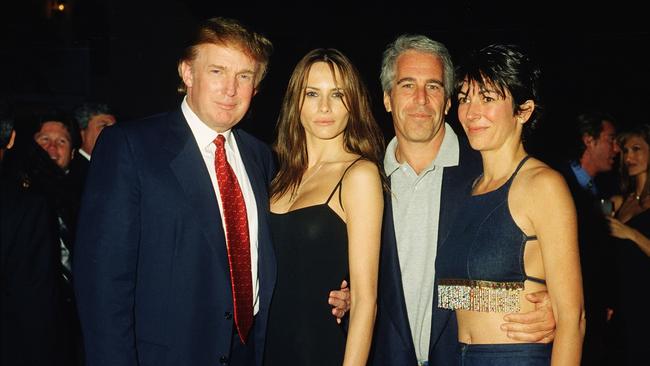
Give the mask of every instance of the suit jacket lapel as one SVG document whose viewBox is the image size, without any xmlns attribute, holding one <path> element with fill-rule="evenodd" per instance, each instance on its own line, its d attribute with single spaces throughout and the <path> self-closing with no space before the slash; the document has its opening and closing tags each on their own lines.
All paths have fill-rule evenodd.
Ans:
<svg viewBox="0 0 650 366">
<path fill-rule="evenodd" d="M 393 220 L 392 201 L 390 191 L 384 196 L 384 214 L 381 262 L 380 268 L 384 269 L 381 273 L 382 278 L 380 279 L 381 287 L 379 290 L 381 294 L 380 298 L 382 302 L 383 312 L 386 312 L 398 333 L 403 344 L 415 352 L 405 300 L 400 266 Z"/>
<path fill-rule="evenodd" d="M 169 133 L 164 143 L 166 148 L 172 155 L 170 161 L 170 167 L 182 188 L 189 206 L 194 208 L 207 242 L 212 244 L 224 266 L 228 267 L 227 256 L 227 250 L 225 244 L 225 235 L 221 221 L 221 216 L 212 182 L 196 142 L 179 108 L 176 112 L 170 113 L 168 121 Z"/>
</svg>

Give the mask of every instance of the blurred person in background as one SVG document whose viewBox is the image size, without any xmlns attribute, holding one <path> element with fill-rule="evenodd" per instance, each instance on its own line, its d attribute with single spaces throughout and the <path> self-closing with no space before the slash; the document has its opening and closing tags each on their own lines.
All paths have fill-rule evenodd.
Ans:
<svg viewBox="0 0 650 366">
<path fill-rule="evenodd" d="M 647 331 L 650 327 L 650 321 L 645 302 L 640 300 L 639 291 L 649 286 L 647 282 L 650 277 L 650 184 L 648 178 L 648 169 L 650 165 L 650 124 L 639 124 L 620 134 L 618 141 L 621 151 L 619 170 L 621 194 L 612 197 L 614 216 L 608 216 L 611 234 L 615 238 L 608 252 L 613 253 L 615 259 L 613 316 L 611 321 L 612 343 L 608 345 L 612 353 L 609 363 L 620 365 L 638 365 L 647 363 L 650 358 Z"/>
</svg>

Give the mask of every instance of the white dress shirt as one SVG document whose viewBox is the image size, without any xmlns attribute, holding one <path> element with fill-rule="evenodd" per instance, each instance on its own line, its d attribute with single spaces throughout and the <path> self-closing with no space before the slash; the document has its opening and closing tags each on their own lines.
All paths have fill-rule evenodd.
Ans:
<svg viewBox="0 0 650 366">
<path fill-rule="evenodd" d="M 185 98 L 181 106 L 182 112 L 192 132 L 205 164 L 207 170 L 210 176 L 221 215 L 223 230 L 226 231 L 223 209 L 215 168 L 215 157 L 216 147 L 214 141 L 219 133 L 225 137 L 225 147 L 227 159 L 236 176 L 244 198 L 247 214 L 250 242 L 251 264 L 253 287 L 253 299 L 254 315 L 259 311 L 259 284 L 257 263 L 258 259 L 258 229 L 257 208 L 254 193 L 244 165 L 235 139 L 230 130 L 218 133 L 209 127 L 192 111 Z"/>
</svg>

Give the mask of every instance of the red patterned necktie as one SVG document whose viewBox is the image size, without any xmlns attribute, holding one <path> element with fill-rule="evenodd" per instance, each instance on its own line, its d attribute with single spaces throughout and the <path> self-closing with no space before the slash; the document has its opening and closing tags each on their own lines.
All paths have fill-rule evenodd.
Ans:
<svg viewBox="0 0 650 366">
<path fill-rule="evenodd" d="M 214 142 L 216 146 L 215 163 L 216 174 L 222 203 L 226 229 L 226 238 L 235 316 L 235 324 L 240 338 L 244 345 L 253 322 L 253 296 L 249 234 L 246 208 L 243 195 L 234 172 L 227 161 L 224 144 L 225 140 L 224 135 L 218 135 Z"/>
</svg>

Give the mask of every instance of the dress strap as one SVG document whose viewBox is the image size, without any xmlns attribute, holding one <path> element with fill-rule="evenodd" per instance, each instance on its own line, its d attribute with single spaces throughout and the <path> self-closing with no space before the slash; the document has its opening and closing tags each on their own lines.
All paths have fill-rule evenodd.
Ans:
<svg viewBox="0 0 650 366">
<path fill-rule="evenodd" d="M 530 155 L 526 155 L 519 163 L 514 172 L 512 176 L 513 179 L 517 174 L 518 172 L 528 159 L 532 158 L 531 157 Z"/>
<path fill-rule="evenodd" d="M 515 178 L 519 171 L 525 163 L 531 157 L 530 155 L 526 155 L 518 164 L 515 170 L 508 180 L 504 185 L 505 186 L 507 191 L 509 192 L 510 187 Z"/>
<path fill-rule="evenodd" d="M 528 280 L 545 285 L 546 285 L 546 283 L 545 279 L 541 279 L 536 277 L 526 275 L 525 277 L 527 281 Z"/>
<path fill-rule="evenodd" d="M 341 191 L 342 181 L 348 170 L 358 161 L 363 159 L 363 157 L 360 157 L 355 160 L 346 168 L 338 182 L 330 194 L 325 203 L 327 205 L 333 196 L 337 189 L 339 190 L 339 203 L 340 205 L 343 210 L 343 206 L 341 198 Z"/>
</svg>

